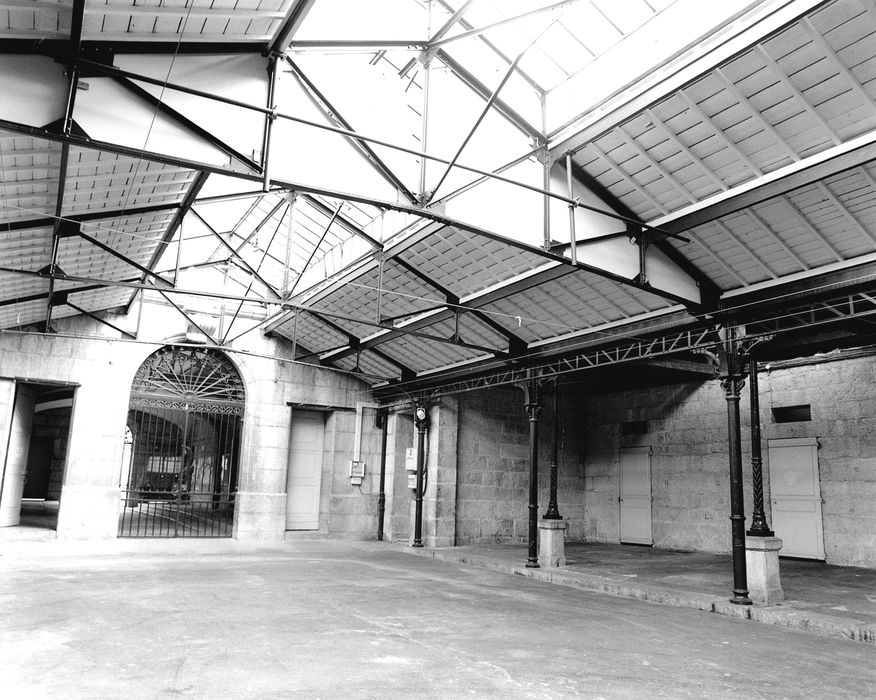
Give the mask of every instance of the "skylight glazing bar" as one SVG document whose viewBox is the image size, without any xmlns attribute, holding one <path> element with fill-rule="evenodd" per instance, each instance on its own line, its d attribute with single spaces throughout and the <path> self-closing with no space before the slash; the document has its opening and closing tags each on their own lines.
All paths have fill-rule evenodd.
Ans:
<svg viewBox="0 0 876 700">
<path fill-rule="evenodd" d="M 547 6 L 539 8 L 478 28 L 473 29 L 436 42 L 430 42 L 429 47 L 431 49 L 451 43 L 458 40 L 473 36 L 480 35 L 490 30 L 507 24 L 516 22 L 522 19 L 540 14 L 558 9 L 567 5 L 581 1 L 579 0 L 563 0 Z"/>
</svg>

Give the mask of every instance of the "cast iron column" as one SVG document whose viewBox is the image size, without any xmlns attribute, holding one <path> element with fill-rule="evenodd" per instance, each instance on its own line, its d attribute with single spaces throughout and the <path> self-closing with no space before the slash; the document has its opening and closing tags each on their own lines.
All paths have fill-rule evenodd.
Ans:
<svg viewBox="0 0 876 700">
<path fill-rule="evenodd" d="M 530 568 L 539 568 L 538 557 L 538 443 L 538 421 L 541 410 L 540 401 L 540 388 L 537 379 L 529 379 L 526 385 L 526 409 L 529 420 L 530 457 L 529 484 L 529 505 L 528 558 L 525 567 Z"/>
<path fill-rule="evenodd" d="M 732 603 L 746 605 L 752 604 L 747 588 L 744 519 L 745 521 L 742 482 L 741 438 L 739 404 L 740 400 L 740 392 L 744 384 L 744 374 L 735 327 L 729 327 L 721 330 L 721 341 L 718 346 L 719 368 L 719 377 L 726 396 L 727 406 L 730 478 L 731 491 L 730 495 L 732 534 L 732 551 L 734 583 Z"/>
<path fill-rule="evenodd" d="M 380 471 L 379 476 L 378 511 L 378 526 L 377 537 L 378 541 L 382 541 L 384 534 L 385 513 L 386 497 L 385 488 L 388 427 L 389 413 L 384 409 L 378 409 L 376 419 L 378 429 L 382 427 L 381 438 Z"/>
<path fill-rule="evenodd" d="M 553 408 L 553 415 L 554 421 L 551 459 L 550 466 L 550 480 L 549 503 L 546 511 L 543 516 L 543 519 L 556 519 L 561 520 L 562 518 L 558 510 L 557 496 L 558 462 L 559 416 L 558 409 L 559 407 L 558 396 L 559 387 L 556 381 L 554 385 Z"/>
<path fill-rule="evenodd" d="M 428 420 L 426 406 L 418 404 L 415 410 L 415 424 L 417 431 L 417 455 L 415 501 L 415 518 L 413 547 L 423 547 L 422 536 L 424 457 L 425 436 Z"/>
<path fill-rule="evenodd" d="M 751 421 L 751 454 L 753 497 L 753 512 L 751 529 L 746 533 L 750 536 L 765 537 L 774 537 L 774 532 L 770 530 L 764 512 L 763 489 L 761 431 L 759 408 L 759 395 L 757 363 L 754 358 L 749 357 L 749 386 Z"/>
</svg>

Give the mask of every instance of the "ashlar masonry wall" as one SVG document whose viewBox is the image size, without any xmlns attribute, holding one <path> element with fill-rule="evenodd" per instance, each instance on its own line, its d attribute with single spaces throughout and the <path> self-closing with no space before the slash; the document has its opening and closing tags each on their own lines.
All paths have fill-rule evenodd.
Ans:
<svg viewBox="0 0 876 700">
<path fill-rule="evenodd" d="M 583 443 L 580 455 L 585 475 L 584 509 L 586 524 L 582 535 L 588 540 L 612 542 L 619 541 L 619 450 L 627 446 L 652 448 L 652 521 L 654 546 L 725 553 L 730 551 L 729 469 L 725 396 L 716 379 L 612 393 L 607 392 L 579 398 Z M 876 355 L 847 358 L 840 353 L 833 357 L 819 357 L 798 366 L 778 366 L 759 373 L 766 515 L 771 523 L 768 440 L 785 438 L 817 438 L 825 552 L 827 564 L 876 567 Z M 746 526 L 750 526 L 752 510 L 749 395 L 747 385 L 741 396 L 742 447 Z M 809 404 L 812 420 L 786 423 L 774 422 L 772 408 Z M 645 434 L 622 435 L 623 422 L 647 421 Z"/>
<path fill-rule="evenodd" d="M 57 334 L 0 332 L 0 452 L 0 467 L 6 462 L 5 449 L 17 380 L 56 383 L 76 386 L 58 524 L 59 538 L 115 538 L 121 499 L 119 484 L 131 382 L 137 369 L 150 354 L 164 345 L 161 339 L 186 330 L 175 311 L 152 306 L 138 342 L 123 340 L 118 332 L 87 318 L 56 319 Z M 352 455 L 357 403 L 370 400 L 369 387 L 351 375 L 289 361 L 290 349 L 281 339 L 266 338 L 256 331 L 237 341 L 228 355 L 243 376 L 246 392 L 234 537 L 245 539 L 282 539 L 285 535 L 286 483 L 292 403 L 335 407 L 327 421 L 320 513 L 320 534 L 356 538 L 375 537 L 377 496 L 370 481 L 362 491 L 350 483 L 347 473 Z M 362 457 L 374 468 L 379 460 L 379 432 L 373 428 L 373 419 L 364 422 Z M 134 330 L 132 318 L 120 315 L 111 317 L 114 325 Z"/>
<path fill-rule="evenodd" d="M 529 462 L 529 424 L 522 391 L 514 388 L 498 388 L 464 394 L 459 397 L 459 416 L 456 519 L 456 544 L 521 543 L 528 540 Z M 569 394 L 561 387 L 560 412 L 560 446 L 558 464 L 558 505 L 560 513 L 568 523 L 567 538 L 582 539 L 585 533 L 584 510 L 584 474 L 575 415 L 569 411 Z M 545 393 L 542 399 L 542 410 L 539 421 L 539 517 L 546 511 L 549 497 L 549 469 L 554 423 L 551 393 Z"/>
</svg>

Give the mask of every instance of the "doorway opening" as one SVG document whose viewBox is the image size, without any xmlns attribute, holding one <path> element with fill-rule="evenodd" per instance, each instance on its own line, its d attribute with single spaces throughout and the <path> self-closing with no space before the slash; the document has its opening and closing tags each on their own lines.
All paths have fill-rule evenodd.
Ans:
<svg viewBox="0 0 876 700">
<path fill-rule="evenodd" d="M 0 500 L 0 527 L 18 526 L 56 531 L 68 447 L 75 388 L 56 384 L 28 382 L 17 382 L 15 392 L 6 461 L 4 467 Z"/>
<path fill-rule="evenodd" d="M 119 537 L 231 537 L 239 468 L 239 451 L 245 400 L 243 383 L 237 370 L 224 354 L 213 349 L 166 346 L 149 357 L 136 374 L 132 386 L 120 476 L 122 504 L 118 533 Z"/>
<path fill-rule="evenodd" d="M 619 455 L 619 502 L 620 540 L 621 544 L 653 545 L 652 522 L 651 447 L 621 448 Z"/>
<path fill-rule="evenodd" d="M 772 525 L 777 537 L 784 541 L 780 556 L 807 559 L 824 560 L 825 556 L 817 438 L 800 438 L 774 439 L 768 441 L 768 460 Z"/>
</svg>

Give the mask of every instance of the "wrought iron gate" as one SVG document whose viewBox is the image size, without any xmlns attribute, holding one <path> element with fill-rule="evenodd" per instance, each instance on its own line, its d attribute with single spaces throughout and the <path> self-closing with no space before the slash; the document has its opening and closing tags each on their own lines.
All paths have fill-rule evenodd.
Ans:
<svg viewBox="0 0 876 700">
<path fill-rule="evenodd" d="M 137 372 L 132 385 L 128 417 L 128 436 L 120 483 L 123 507 L 119 522 L 119 537 L 231 537 L 232 531 L 244 397 L 243 383 L 232 363 L 221 353 L 212 349 L 168 346 L 151 355 Z"/>
</svg>

